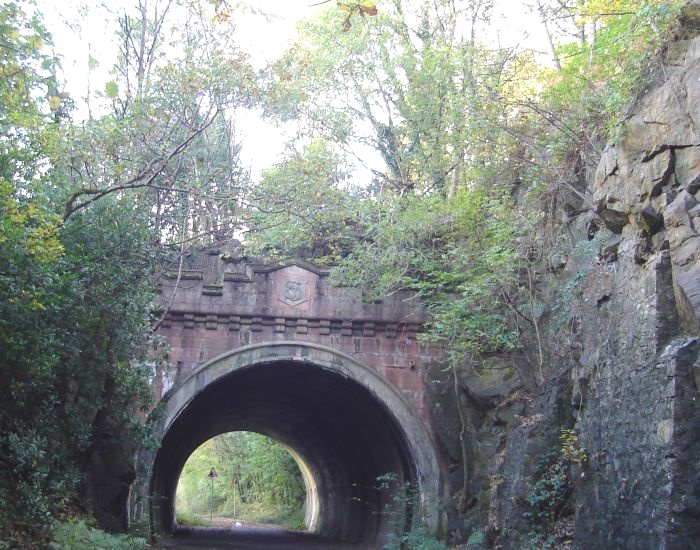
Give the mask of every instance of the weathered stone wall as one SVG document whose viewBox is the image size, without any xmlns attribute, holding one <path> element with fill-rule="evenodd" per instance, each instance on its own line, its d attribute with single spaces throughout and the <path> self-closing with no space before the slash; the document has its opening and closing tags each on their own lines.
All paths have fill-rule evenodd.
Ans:
<svg viewBox="0 0 700 550">
<path fill-rule="evenodd" d="M 483 529 L 485 546 L 499 548 L 537 547 L 537 533 L 557 536 L 558 544 L 574 549 L 647 549 L 696 548 L 700 539 L 700 345 L 700 36 L 700 1 L 688 2 L 677 40 L 667 49 L 657 70 L 657 82 L 625 112 L 623 140 L 604 149 L 598 166 L 578 188 L 581 196 L 561 197 L 574 202 L 561 208 L 561 229 L 549 254 L 549 265 L 540 270 L 531 289 L 546 306 L 538 319 L 539 341 L 531 326 L 525 328 L 523 353 L 507 359 L 496 358 L 485 366 L 486 377 L 476 377 L 465 367 L 459 389 L 470 436 L 468 507 L 450 519 L 455 541 Z M 572 491 L 560 505 L 571 509 L 544 529 L 525 514 L 533 510 L 525 500 L 543 474 L 536 465 L 552 450 L 561 453 L 561 428 L 574 429 L 588 458 L 581 467 L 567 468 Z M 456 412 L 448 403 L 449 386 L 431 389 L 434 423 L 453 465 L 451 489 L 456 497 L 461 489 Z"/>
<path fill-rule="evenodd" d="M 571 405 L 578 416 L 576 427 L 589 458 L 576 490 L 576 522 L 575 541 L 579 547 L 661 548 L 665 546 L 667 532 L 672 530 L 669 513 L 676 461 L 693 460 L 689 455 L 674 456 L 674 435 L 682 424 L 693 419 L 678 416 L 677 400 L 696 389 L 681 364 L 697 358 L 697 341 L 679 334 L 673 294 L 670 257 L 667 251 L 661 251 L 643 265 L 635 264 L 633 243 L 623 235 L 617 262 L 599 267 L 588 274 L 583 283 L 582 298 L 574 309 L 581 322 L 580 332 L 582 351 L 578 364 L 573 371 L 575 389 Z"/>
</svg>

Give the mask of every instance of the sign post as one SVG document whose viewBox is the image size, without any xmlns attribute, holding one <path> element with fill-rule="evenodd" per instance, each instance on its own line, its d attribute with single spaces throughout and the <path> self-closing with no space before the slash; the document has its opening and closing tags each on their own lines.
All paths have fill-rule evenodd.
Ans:
<svg viewBox="0 0 700 550">
<path fill-rule="evenodd" d="M 232 484 L 233 488 L 233 514 L 234 520 L 236 517 L 236 490 L 238 487 L 239 491 L 239 495 L 240 494 L 239 481 L 237 476 L 234 476 Z"/>
<path fill-rule="evenodd" d="M 214 523 L 213 522 L 213 494 L 214 478 L 219 477 L 214 467 L 212 467 L 208 475 L 211 483 L 210 502 L 210 524 Z"/>
</svg>

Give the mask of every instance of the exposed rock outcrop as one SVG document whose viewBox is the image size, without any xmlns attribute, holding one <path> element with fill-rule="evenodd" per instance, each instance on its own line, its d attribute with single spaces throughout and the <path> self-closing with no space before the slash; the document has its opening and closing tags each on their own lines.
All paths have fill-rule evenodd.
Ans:
<svg viewBox="0 0 700 550">
<path fill-rule="evenodd" d="M 582 353 L 574 384 L 586 379 L 586 390 L 582 390 L 577 426 L 590 459 L 577 490 L 574 547 L 665 548 L 691 548 L 700 538 L 700 476 L 698 472 L 700 448 L 692 436 L 700 427 L 697 379 L 700 372 L 700 175 L 700 37 L 695 36 L 700 3 L 694 1 L 685 8 L 686 33 L 694 37 L 677 41 L 667 52 L 659 72 L 664 80 L 636 103 L 627 116 L 625 137 L 618 146 L 607 146 L 591 187 L 597 211 L 611 231 L 620 235 L 617 261 L 589 270 L 584 281 L 582 295 L 575 309 L 582 321 Z"/>
<path fill-rule="evenodd" d="M 679 549 L 696 547 L 700 536 L 700 401 L 698 391 L 700 379 L 700 36 L 700 0 L 687 3 L 677 40 L 666 51 L 657 73 L 657 82 L 625 113 L 623 140 L 606 147 L 585 192 L 595 208 L 567 218 L 567 245 L 551 252 L 556 293 L 540 288 L 541 294 L 553 297 L 539 319 L 546 380 L 528 401 L 513 393 L 508 400 L 488 399 L 479 424 L 471 423 L 476 441 L 471 476 L 481 480 L 478 511 L 461 518 L 467 532 L 479 516 L 489 547 L 516 549 L 532 538 L 538 526 L 526 497 L 562 499 L 558 505 L 570 507 L 556 539 L 567 548 Z M 533 493 L 533 486 L 543 477 L 541 463 L 553 449 L 562 455 L 561 429 L 574 429 L 586 458 L 580 466 L 564 470 L 572 493 Z M 464 379 L 463 392 L 484 399 L 489 391 Z M 502 403 L 511 406 L 514 400 L 520 403 L 508 422 L 498 423 Z M 531 359 L 539 354 L 532 341 L 534 351 L 524 350 Z M 479 441 L 491 441 L 487 449 Z"/>
<path fill-rule="evenodd" d="M 611 231 L 618 234 L 626 231 L 627 241 L 635 240 L 635 261 L 645 263 L 656 251 L 669 249 L 675 292 L 682 327 L 692 334 L 700 334 L 700 206 L 700 93 L 700 37 L 693 38 L 677 40 L 669 49 L 659 72 L 664 78 L 663 82 L 633 105 L 626 121 L 626 135 L 619 145 L 609 145 L 605 150 L 593 182 L 592 190 L 597 212 Z M 700 3 L 694 2 L 685 7 L 685 20 L 692 29 L 700 9 Z"/>
</svg>

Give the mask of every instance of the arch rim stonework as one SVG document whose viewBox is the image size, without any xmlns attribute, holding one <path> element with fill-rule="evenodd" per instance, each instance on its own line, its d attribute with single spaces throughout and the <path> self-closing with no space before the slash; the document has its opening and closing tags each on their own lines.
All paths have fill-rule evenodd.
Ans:
<svg viewBox="0 0 700 550">
<path fill-rule="evenodd" d="M 218 381 L 239 371 L 271 364 L 288 363 L 313 366 L 335 373 L 360 385 L 383 407 L 399 429 L 405 442 L 414 471 L 417 493 L 420 497 L 420 520 L 434 533 L 439 532 L 440 518 L 438 507 L 441 484 L 441 473 L 433 439 L 424 422 L 398 388 L 376 371 L 346 353 L 330 347 L 314 343 L 294 341 L 275 341 L 258 343 L 234 349 L 211 359 L 198 367 L 186 378 L 178 383 L 162 396 L 163 409 L 157 437 L 162 440 L 199 393 Z M 154 517 L 154 510 L 150 507 L 149 516 Z M 149 478 L 149 495 L 153 489 Z"/>
</svg>

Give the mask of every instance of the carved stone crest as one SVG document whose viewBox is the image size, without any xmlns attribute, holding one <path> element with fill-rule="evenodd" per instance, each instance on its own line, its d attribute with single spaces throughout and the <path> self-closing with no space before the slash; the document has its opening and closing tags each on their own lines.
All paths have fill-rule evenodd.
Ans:
<svg viewBox="0 0 700 550">
<path fill-rule="evenodd" d="M 308 300 L 307 293 L 307 287 L 308 281 L 288 280 L 282 284 L 279 300 L 292 307 L 296 306 L 307 301 Z"/>
</svg>

